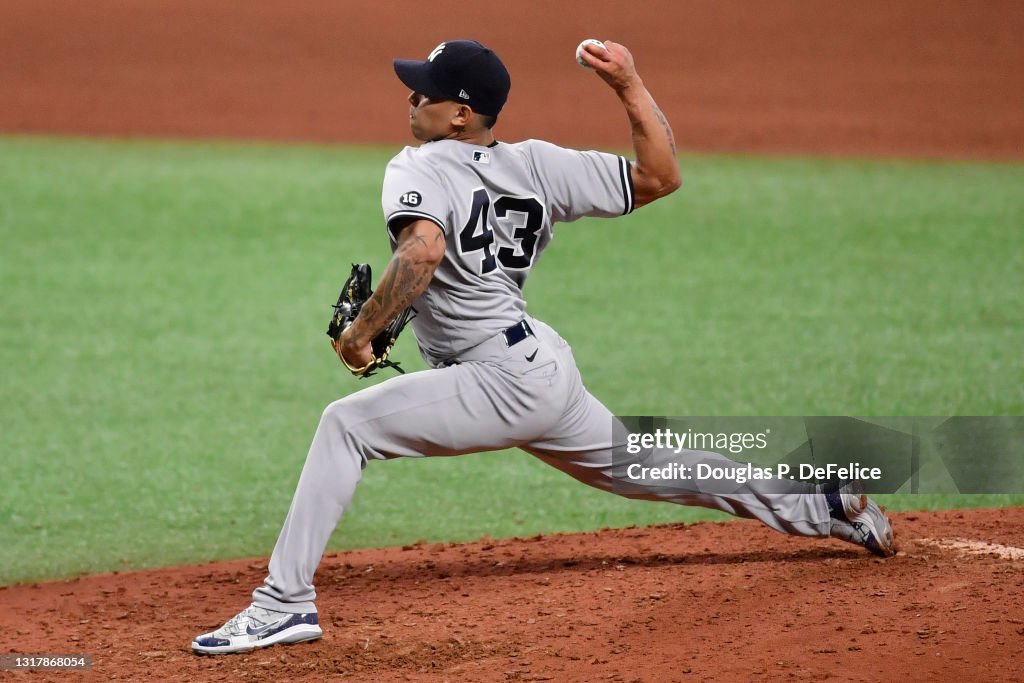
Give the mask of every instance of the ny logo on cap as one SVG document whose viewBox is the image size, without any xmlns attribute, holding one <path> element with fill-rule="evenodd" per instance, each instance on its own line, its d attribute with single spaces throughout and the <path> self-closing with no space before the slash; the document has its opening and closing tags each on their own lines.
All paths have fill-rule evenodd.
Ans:
<svg viewBox="0 0 1024 683">
<path fill-rule="evenodd" d="M 436 57 L 442 53 L 446 46 L 446 43 L 440 43 L 429 55 L 426 61 L 433 62 Z"/>
</svg>

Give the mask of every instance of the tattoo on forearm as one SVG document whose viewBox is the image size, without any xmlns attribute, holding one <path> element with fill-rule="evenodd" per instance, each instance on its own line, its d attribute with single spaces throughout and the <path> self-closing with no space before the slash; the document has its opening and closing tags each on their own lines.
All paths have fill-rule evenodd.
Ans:
<svg viewBox="0 0 1024 683">
<path fill-rule="evenodd" d="M 658 106 L 655 103 L 654 107 L 654 111 L 664 128 L 670 144 L 673 154 L 676 154 L 676 145 L 673 133 L 669 124 L 666 118 Z"/>
<path fill-rule="evenodd" d="M 428 245 L 423 236 L 417 234 L 412 236 L 400 245 L 394 254 L 385 273 L 373 294 L 364 304 L 355 322 L 357 332 L 372 338 L 425 290 L 432 276 L 435 264 L 423 258 L 422 252 Z M 439 232 L 438 239 L 444 239 Z"/>
</svg>

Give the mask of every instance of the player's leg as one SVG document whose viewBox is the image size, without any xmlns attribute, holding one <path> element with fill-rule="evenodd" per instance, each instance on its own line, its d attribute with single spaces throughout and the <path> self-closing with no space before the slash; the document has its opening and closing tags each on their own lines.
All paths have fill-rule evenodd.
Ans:
<svg viewBox="0 0 1024 683">
<path fill-rule="evenodd" d="M 878 506 L 850 484 L 828 494 L 807 486 L 795 485 L 788 491 L 780 490 L 777 481 L 750 480 L 741 485 L 731 481 L 723 490 L 722 482 L 712 482 L 709 490 L 702 490 L 699 483 L 682 481 L 641 483 L 628 478 L 628 466 L 634 462 L 646 467 L 662 468 L 671 464 L 684 464 L 693 470 L 698 464 L 724 468 L 736 467 L 736 463 L 717 453 L 697 451 L 652 450 L 638 454 L 635 462 L 614 456 L 625 451 L 620 447 L 596 448 L 588 445 L 584 450 L 563 450 L 567 443 L 563 441 L 556 449 L 549 443 L 536 444 L 523 448 L 543 461 L 586 484 L 628 498 L 664 501 L 719 510 L 736 516 L 757 519 L 772 528 L 787 534 L 817 537 L 834 537 L 866 548 L 877 556 L 886 557 L 897 553 L 890 521 Z"/>
<path fill-rule="evenodd" d="M 536 443 L 524 449 L 548 464 L 586 484 L 627 498 L 664 501 L 719 510 L 735 516 L 757 519 L 774 529 L 788 534 L 808 536 L 828 536 L 830 528 L 829 512 L 823 496 L 813 494 L 808 487 L 794 487 L 785 493 L 761 480 L 751 479 L 741 485 L 731 481 L 727 487 L 720 482 L 701 482 L 691 479 L 642 481 L 629 476 L 631 464 L 662 469 L 672 465 L 683 465 L 695 472 L 698 465 L 722 468 L 740 467 L 738 463 L 714 452 L 684 450 L 677 453 L 672 449 L 649 449 L 625 459 L 625 444 L 616 445 L 611 438 L 613 415 L 606 413 L 607 420 L 599 429 L 608 435 L 604 447 L 587 446 L 584 450 L 573 450 L 571 441 L 559 438 L 555 448 L 550 442 Z M 606 412 L 594 406 L 594 414 Z"/>
<path fill-rule="evenodd" d="M 720 454 L 703 451 L 683 450 L 677 453 L 672 449 L 646 449 L 635 455 L 625 456 L 625 443 L 616 445 L 611 437 L 613 416 L 598 401 L 588 394 L 588 400 L 597 404 L 591 408 L 595 416 L 604 413 L 604 424 L 595 424 L 591 434 L 608 434 L 602 447 L 588 443 L 583 450 L 572 449 L 572 441 L 561 437 L 554 444 L 550 441 L 537 442 L 523 449 L 546 463 L 588 485 L 628 498 L 671 502 L 677 504 L 715 509 L 740 517 L 757 519 L 774 529 L 788 534 L 808 536 L 829 536 L 830 516 L 824 497 L 813 493 L 808 486 L 795 486 L 784 492 L 764 481 L 751 479 L 742 484 L 731 482 L 726 486 L 719 482 L 702 482 L 691 479 L 667 480 L 641 480 L 629 476 L 630 465 L 661 469 L 674 465 L 684 465 L 694 472 L 700 464 L 713 468 L 733 468 L 741 465 Z"/>
<path fill-rule="evenodd" d="M 216 631 L 196 637 L 191 648 L 201 654 L 241 652 L 279 642 L 298 642 L 320 637 L 313 577 L 332 532 L 349 504 L 368 460 L 429 455 L 455 455 L 517 446 L 549 431 L 565 404 L 566 373 L 559 370 L 557 351 L 533 336 L 511 346 L 503 333 L 459 355 L 460 365 L 400 376 L 334 402 L 324 411 L 312 443 L 285 522 L 273 552 L 266 581 L 253 594 L 253 604 Z"/>
<path fill-rule="evenodd" d="M 313 577 L 330 536 L 351 501 L 362 471 L 369 460 L 401 457 L 440 456 L 486 451 L 515 446 L 548 428 L 560 412 L 550 402 L 559 400 L 549 392 L 545 381 L 521 382 L 484 363 L 468 363 L 400 376 L 333 402 L 323 413 L 306 460 L 284 525 L 270 560 L 268 578 L 254 593 L 254 605 L 273 610 L 299 613 L 315 611 Z"/>
<path fill-rule="evenodd" d="M 878 508 L 861 496 L 845 491 L 826 495 L 805 484 L 753 479 L 743 483 L 681 479 L 672 481 L 638 480 L 629 476 L 629 465 L 636 463 L 648 468 L 663 468 L 668 465 L 686 465 L 693 473 L 699 464 L 730 469 L 740 465 L 721 454 L 703 451 L 664 449 L 646 449 L 632 456 L 627 455 L 624 442 L 626 430 L 610 411 L 584 388 L 568 345 L 562 341 L 559 350 L 563 357 L 562 365 L 571 377 L 570 400 L 561 418 L 546 435 L 523 448 L 540 459 L 586 484 L 630 498 L 657 500 L 716 509 L 741 517 L 754 518 L 781 532 L 806 536 L 836 536 L 865 546 L 879 555 L 893 554 L 891 527 Z M 558 336 L 545 325 L 544 334 Z"/>
</svg>

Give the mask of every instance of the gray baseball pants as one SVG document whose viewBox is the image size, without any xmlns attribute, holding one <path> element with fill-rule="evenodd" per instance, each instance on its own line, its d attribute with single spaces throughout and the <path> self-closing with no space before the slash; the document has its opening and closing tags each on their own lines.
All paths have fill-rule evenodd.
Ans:
<svg viewBox="0 0 1024 683">
<path fill-rule="evenodd" d="M 314 437 L 286 519 L 270 560 L 268 578 L 253 594 L 254 604 L 272 610 L 300 613 L 316 612 L 313 578 L 334 528 L 349 506 L 368 460 L 403 457 L 448 456 L 518 447 L 585 484 L 631 498 L 659 500 L 720 510 L 737 516 L 755 518 L 783 533 L 820 537 L 829 536 L 829 514 L 823 496 L 773 492 L 761 481 L 751 481 L 731 492 L 709 492 L 696 485 L 638 485 L 613 476 L 614 443 L 613 414 L 584 388 L 569 345 L 549 326 L 532 318 L 527 319 L 535 334 L 509 348 L 501 333 L 457 357 L 458 364 L 402 375 L 335 401 L 325 409 Z M 669 463 L 735 465 L 717 452 L 664 450 L 645 452 L 637 456 L 649 468 Z"/>
</svg>

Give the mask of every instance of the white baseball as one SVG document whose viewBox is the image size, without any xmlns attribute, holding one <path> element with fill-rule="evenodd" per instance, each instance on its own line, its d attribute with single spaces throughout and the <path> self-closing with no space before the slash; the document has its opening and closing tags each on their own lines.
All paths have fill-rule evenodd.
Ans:
<svg viewBox="0 0 1024 683">
<path fill-rule="evenodd" d="M 582 55 L 585 45 L 589 44 L 593 44 L 604 47 L 604 43 L 596 39 L 585 39 L 580 43 L 576 49 L 576 62 L 582 67 L 588 69 L 593 69 L 583 60 Z"/>
</svg>

